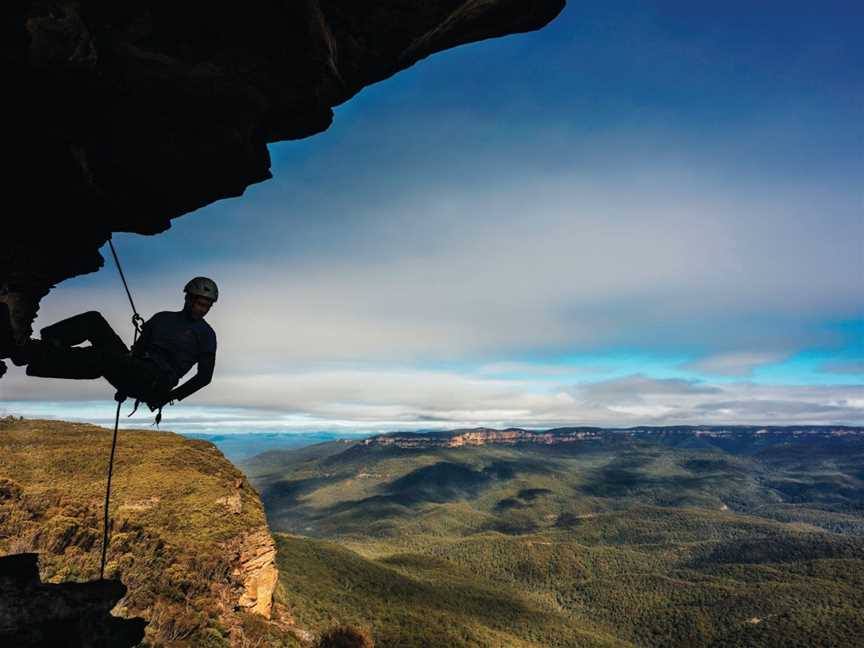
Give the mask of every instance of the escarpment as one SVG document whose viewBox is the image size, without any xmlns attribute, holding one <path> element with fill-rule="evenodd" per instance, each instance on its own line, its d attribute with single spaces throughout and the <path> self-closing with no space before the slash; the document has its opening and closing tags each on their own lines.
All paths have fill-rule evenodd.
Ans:
<svg viewBox="0 0 864 648">
<path fill-rule="evenodd" d="M 267 143 L 307 137 L 327 129 L 333 117 L 331 108 L 351 98 L 363 87 L 382 80 L 436 52 L 465 43 L 540 28 L 560 12 L 565 0 L 378 0 L 374 2 L 337 2 L 330 0 L 251 1 L 240 4 L 159 1 L 78 3 L 67 0 L 27 0 L 4 4 L 0 48 L 4 71 L 4 182 L 6 202 L 19 209 L 4 220 L 0 260 L 0 299 L 9 303 L 18 336 L 28 335 L 40 300 L 57 282 L 101 268 L 103 260 L 98 251 L 113 232 L 159 233 L 169 227 L 171 219 L 220 199 L 242 194 L 248 185 L 271 178 Z"/>
<path fill-rule="evenodd" d="M 104 576 L 126 587 L 107 608 L 121 618 L 142 618 L 148 622 L 145 639 L 152 645 L 211 645 L 238 646 L 250 641 L 250 628 L 277 633 L 291 630 L 290 612 L 273 601 L 277 578 L 275 545 L 266 522 L 260 498 L 239 471 L 210 443 L 185 439 L 171 432 L 120 431 L 112 486 L 110 539 Z M 38 553 L 41 582 L 49 584 L 98 580 L 102 536 L 101 517 L 111 430 L 83 424 L 0 418 L 0 554 Z M 275 612 L 280 624 L 262 624 Z"/>
<path fill-rule="evenodd" d="M 667 426 L 612 429 L 594 427 L 560 428 L 545 430 L 529 430 L 514 428 L 500 430 L 488 428 L 463 429 L 439 432 L 399 432 L 374 436 L 363 440 L 361 445 L 373 447 L 391 447 L 408 449 L 453 448 L 468 446 L 533 444 L 546 445 L 576 444 L 590 442 L 611 442 L 630 439 L 651 440 L 671 445 L 689 442 L 696 438 L 706 443 L 751 443 L 758 440 L 761 435 L 770 435 L 772 439 L 781 439 L 789 441 L 806 439 L 821 441 L 861 437 L 864 432 L 864 428 L 851 426 L 827 426 L 813 425 L 783 426 L 756 426 L 736 425 L 732 426 Z"/>
</svg>

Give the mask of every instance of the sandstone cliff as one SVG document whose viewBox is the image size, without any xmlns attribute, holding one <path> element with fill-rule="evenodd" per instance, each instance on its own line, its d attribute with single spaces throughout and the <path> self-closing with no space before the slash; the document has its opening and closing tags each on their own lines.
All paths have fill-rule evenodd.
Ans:
<svg viewBox="0 0 864 648">
<path fill-rule="evenodd" d="M 599 439 L 602 433 L 598 430 L 586 429 L 572 429 L 541 431 L 532 431 L 515 428 L 500 430 L 485 428 L 466 430 L 455 430 L 450 432 L 436 433 L 396 433 L 372 437 L 363 441 L 366 446 L 391 446 L 403 448 L 428 448 L 437 447 L 450 448 L 501 444 L 512 445 L 525 443 L 549 445 L 594 440 Z"/>
<path fill-rule="evenodd" d="M 463 429 L 441 432 L 400 432 L 374 436 L 362 441 L 362 445 L 376 447 L 393 447 L 409 449 L 438 448 L 453 448 L 467 446 L 532 444 L 551 445 L 598 441 L 612 442 L 635 437 L 654 440 L 673 445 L 696 439 L 715 439 L 728 442 L 750 440 L 761 435 L 771 435 L 775 440 L 782 437 L 790 440 L 805 437 L 814 439 L 864 436 L 864 428 L 851 426 L 820 426 L 816 425 L 782 426 L 676 426 L 638 427 L 619 429 L 589 427 L 557 428 L 546 430 L 528 430 L 517 428 L 498 430 L 490 428 Z"/>
<path fill-rule="evenodd" d="M 277 576 L 275 546 L 266 523 L 260 499 L 242 475 L 209 443 L 189 440 L 169 432 L 120 431 L 111 505 L 112 526 L 105 577 L 122 581 L 128 590 L 114 612 L 122 617 L 142 617 L 149 622 L 146 638 L 152 645 L 177 646 L 184 645 L 241 646 L 251 633 L 280 631 L 254 620 L 271 618 Z M 98 578 L 101 543 L 101 510 L 111 431 L 93 426 L 52 421 L 26 421 L 0 418 L 0 554 L 38 552 L 43 582 L 90 581 Z M 290 626 L 290 614 L 279 608 L 280 624 Z"/>
<path fill-rule="evenodd" d="M 243 591 L 238 600 L 238 607 L 270 619 L 273 601 L 273 594 L 278 578 L 278 572 L 276 568 L 276 548 L 272 537 L 266 528 L 259 528 L 243 536 L 232 559 L 233 569 L 231 574 L 243 584 Z"/>
</svg>

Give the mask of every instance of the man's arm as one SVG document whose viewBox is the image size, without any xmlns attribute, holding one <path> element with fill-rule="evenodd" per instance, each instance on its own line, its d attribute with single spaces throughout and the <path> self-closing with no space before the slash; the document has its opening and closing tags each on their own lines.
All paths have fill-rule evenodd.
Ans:
<svg viewBox="0 0 864 648">
<path fill-rule="evenodd" d="M 207 385 L 211 382 L 215 365 L 215 353 L 204 353 L 199 356 L 196 374 L 184 383 L 171 391 L 165 401 L 177 400 L 181 400 Z"/>
</svg>

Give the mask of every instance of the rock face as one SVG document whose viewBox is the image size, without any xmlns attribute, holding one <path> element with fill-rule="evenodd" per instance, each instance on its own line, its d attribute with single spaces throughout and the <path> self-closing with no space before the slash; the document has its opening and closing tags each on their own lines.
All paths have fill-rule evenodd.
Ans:
<svg viewBox="0 0 864 648">
<path fill-rule="evenodd" d="M 599 439 L 601 432 L 590 429 L 554 430 L 540 432 L 514 428 L 499 430 L 483 428 L 440 433 L 398 433 L 376 436 L 362 441 L 367 446 L 392 446 L 402 448 L 431 448 L 435 447 L 452 448 L 467 446 L 478 446 L 494 444 L 512 445 L 525 443 L 550 445 Z"/>
<path fill-rule="evenodd" d="M 375 447 L 393 447 L 409 449 L 438 448 L 453 448 L 467 446 L 531 444 L 553 445 L 595 441 L 612 441 L 636 437 L 649 438 L 674 445 L 692 438 L 710 438 L 725 442 L 752 441 L 762 435 L 771 435 L 773 439 L 802 439 L 825 440 L 864 436 L 864 428 L 844 426 L 674 426 L 609 429 L 590 427 L 552 429 L 544 431 L 532 431 L 516 428 L 501 430 L 485 428 L 424 433 L 394 433 L 376 436 L 363 440 L 363 445 Z"/>
<path fill-rule="evenodd" d="M 135 646 L 143 639 L 146 623 L 142 618 L 122 619 L 111 615 L 110 611 L 126 593 L 126 587 L 118 581 L 106 580 L 80 583 L 44 584 L 40 581 L 37 555 L 32 553 L 0 557 L 0 645 L 12 648 L 38 648 L 46 646 L 62 646 L 86 648 L 118 648 Z"/>
<path fill-rule="evenodd" d="M 0 257 L 0 300 L 9 302 L 19 335 L 27 335 L 40 298 L 61 280 L 98 269 L 103 261 L 98 251 L 113 231 L 155 234 L 169 227 L 171 219 L 219 199 L 242 194 L 248 185 L 270 178 L 267 142 L 308 137 L 329 127 L 333 107 L 349 99 L 363 87 L 386 78 L 433 53 L 465 43 L 540 28 L 560 12 L 565 0 L 382 0 L 359 2 L 328 0 L 249 1 L 242 4 L 153 0 L 81 3 L 70 0 L 22 0 L 3 4 L 0 38 L 4 76 L 4 186 L 6 202 L 23 210 L 6 220 Z"/>
<path fill-rule="evenodd" d="M 278 578 L 278 571 L 276 565 L 276 547 L 272 537 L 266 528 L 245 535 L 236 553 L 234 561 L 234 576 L 243 583 L 243 592 L 239 599 L 239 607 L 270 619 L 273 602 L 273 594 Z"/>
</svg>

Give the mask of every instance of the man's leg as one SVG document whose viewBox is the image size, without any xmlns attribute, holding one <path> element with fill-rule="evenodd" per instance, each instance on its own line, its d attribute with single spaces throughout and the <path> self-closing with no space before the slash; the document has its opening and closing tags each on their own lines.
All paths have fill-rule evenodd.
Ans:
<svg viewBox="0 0 864 648">
<path fill-rule="evenodd" d="M 101 314 L 95 311 L 89 311 L 71 317 L 41 329 L 41 337 L 43 341 L 53 341 L 62 345 L 70 347 L 89 341 L 93 347 L 99 347 L 104 349 L 113 348 L 122 354 L 128 351 L 127 347 Z"/>
<path fill-rule="evenodd" d="M 94 379 L 102 376 L 114 357 L 128 354 L 128 348 L 101 315 L 93 310 L 61 321 L 41 330 L 42 338 L 41 342 L 30 342 L 33 346 L 26 373 L 31 376 L 76 379 Z M 91 347 L 73 347 L 85 341 L 90 341 Z"/>
</svg>

